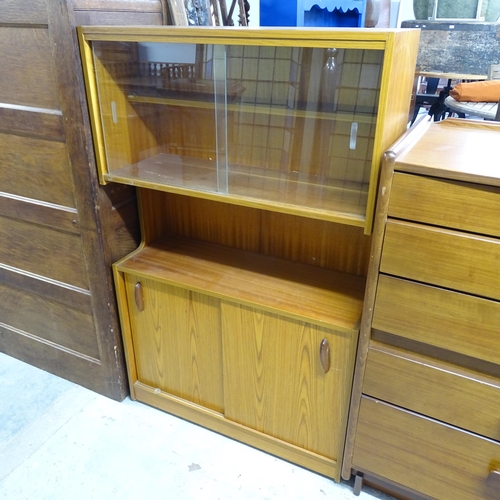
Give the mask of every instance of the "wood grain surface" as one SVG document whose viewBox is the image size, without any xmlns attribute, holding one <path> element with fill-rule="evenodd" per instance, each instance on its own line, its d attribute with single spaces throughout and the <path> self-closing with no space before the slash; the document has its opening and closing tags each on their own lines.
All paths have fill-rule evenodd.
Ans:
<svg viewBox="0 0 500 500">
<path fill-rule="evenodd" d="M 222 344 L 219 299 L 141 277 L 126 275 L 127 293 L 134 345 L 136 366 L 138 380 L 147 385 L 161 390 L 218 412 L 224 412 L 222 369 Z M 134 296 L 134 288 L 137 282 L 142 286 L 144 301 L 144 310 L 139 312 Z"/>
<path fill-rule="evenodd" d="M 500 258 L 500 239 L 491 238 L 410 223 L 390 220 L 387 225 L 380 268 L 382 272 L 481 296 L 500 300 L 500 273 L 496 272 Z"/>
<path fill-rule="evenodd" d="M 493 236 L 500 236 L 500 222 L 498 216 L 500 212 L 500 189 L 495 187 L 415 175 L 395 172 L 389 210 L 389 216 L 403 219 Z"/>
<path fill-rule="evenodd" d="M 225 399 L 225 414 L 227 418 L 269 435 L 335 460 L 340 460 L 342 453 L 354 356 L 356 335 L 344 334 L 243 306 L 222 303 L 224 361 Z M 325 338 L 329 341 L 332 369 L 325 374 L 320 359 L 320 345 Z"/>
<path fill-rule="evenodd" d="M 292 262 L 197 241 L 171 237 L 139 250 L 115 265 L 120 271 L 133 273 L 140 277 L 155 277 L 161 281 L 217 297 L 257 306 L 269 311 L 279 312 L 298 319 L 305 319 L 315 324 L 333 327 L 338 330 L 348 332 L 356 331 L 359 323 L 364 289 L 364 278 L 340 273 Z"/>
<path fill-rule="evenodd" d="M 500 365 L 500 336 L 497 331 L 500 318 L 500 306 L 499 302 L 400 279 L 381 275 L 379 281 L 373 319 L 372 327 L 385 332 L 495 363 Z"/>
<path fill-rule="evenodd" d="M 498 470 L 500 463 L 500 444 L 495 442 L 389 405 L 371 398 L 363 397 L 361 408 L 353 460 L 354 466 L 362 470 L 371 471 L 376 474 L 432 497 L 442 500 L 493 500 L 498 498 L 498 489 L 489 487 L 486 482 L 491 471 Z"/>
<path fill-rule="evenodd" d="M 486 377 L 478 373 L 454 365 L 399 349 L 391 348 L 379 343 L 372 342 L 368 357 L 363 389 L 365 394 L 393 404 L 496 440 L 500 442 L 500 378 Z"/>
</svg>

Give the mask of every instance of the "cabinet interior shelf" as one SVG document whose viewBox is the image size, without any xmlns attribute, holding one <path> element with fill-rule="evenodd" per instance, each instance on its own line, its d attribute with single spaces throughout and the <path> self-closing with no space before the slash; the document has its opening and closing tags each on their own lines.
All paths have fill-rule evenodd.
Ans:
<svg viewBox="0 0 500 500">
<path fill-rule="evenodd" d="M 242 102 L 234 104 L 229 103 L 224 106 L 227 111 L 278 116 L 302 118 L 316 120 L 331 120 L 351 122 L 355 121 L 359 123 L 371 124 L 375 124 L 377 120 L 377 116 L 371 113 L 334 111 L 330 112 L 302 109 L 290 108 L 285 106 L 267 105 L 262 105 Z M 138 95 L 130 92 L 127 96 L 128 101 L 132 103 L 152 104 L 181 107 L 203 109 L 215 109 L 214 101 L 184 99 L 145 95 Z"/>
<path fill-rule="evenodd" d="M 369 184 L 352 182 L 305 174 L 238 165 L 230 165 L 226 176 L 225 172 L 217 172 L 216 161 L 162 153 L 153 157 L 113 170 L 104 176 L 105 180 L 180 194 L 188 194 L 193 196 L 295 214 L 359 226 L 364 226 Z"/>
<path fill-rule="evenodd" d="M 288 316 L 300 320 L 348 332 L 357 331 L 362 309 L 365 281 L 364 277 L 346 274 L 219 245 L 175 236 L 166 236 L 148 246 L 142 248 L 115 265 L 118 271 L 133 273 L 137 276 L 151 278 L 170 284 Z"/>
</svg>

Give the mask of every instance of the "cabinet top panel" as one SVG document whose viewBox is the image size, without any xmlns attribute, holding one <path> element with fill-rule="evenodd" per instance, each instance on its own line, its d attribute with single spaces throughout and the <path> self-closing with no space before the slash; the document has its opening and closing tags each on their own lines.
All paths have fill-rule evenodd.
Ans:
<svg viewBox="0 0 500 500">
<path fill-rule="evenodd" d="M 484 121 L 457 119 L 448 119 L 443 121 L 430 124 L 428 129 L 413 145 L 405 150 L 396 160 L 395 169 L 401 171 L 495 186 L 500 186 L 500 174 L 498 150 L 498 142 L 500 138 L 500 123 Z"/>
<path fill-rule="evenodd" d="M 303 46 L 331 46 L 332 41 L 350 43 L 350 47 L 353 42 L 379 42 L 383 45 L 389 40 L 399 37 L 404 37 L 408 33 L 415 33 L 420 31 L 415 29 L 375 29 L 353 28 L 304 28 L 288 27 L 272 28 L 260 27 L 254 28 L 201 26 L 196 28 L 179 26 L 150 26 L 146 27 L 132 26 L 86 26 L 78 28 L 86 40 L 129 41 L 171 41 L 176 37 L 190 43 L 207 43 L 265 45 L 274 41 L 278 45 L 291 46 L 299 44 Z"/>
</svg>

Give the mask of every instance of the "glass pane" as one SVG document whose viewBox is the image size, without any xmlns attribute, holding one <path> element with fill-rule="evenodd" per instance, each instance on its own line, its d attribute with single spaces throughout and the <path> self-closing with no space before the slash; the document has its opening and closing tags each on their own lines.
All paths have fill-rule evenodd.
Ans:
<svg viewBox="0 0 500 500">
<path fill-rule="evenodd" d="M 228 106 L 228 140 L 229 194 L 263 200 L 273 204 L 304 207 L 319 211 L 328 211 L 363 218 L 365 214 L 378 106 L 383 57 L 383 51 L 344 49 L 324 49 L 281 47 L 243 47 L 227 46 Z M 229 89 L 237 81 L 240 88 L 238 95 L 231 96 Z"/>
<path fill-rule="evenodd" d="M 225 60 L 213 45 L 162 43 L 139 43 L 93 42 L 101 114 L 107 158 L 109 178 L 115 180 L 121 179 L 132 183 L 136 180 L 144 181 L 187 189 L 216 192 L 220 189 L 225 193 L 227 188 L 217 172 L 217 152 L 219 139 L 221 152 L 225 150 L 225 137 L 219 130 L 225 130 L 225 114 L 215 113 L 216 101 L 225 102 Z M 221 84 L 215 83 L 216 73 Z"/>
</svg>

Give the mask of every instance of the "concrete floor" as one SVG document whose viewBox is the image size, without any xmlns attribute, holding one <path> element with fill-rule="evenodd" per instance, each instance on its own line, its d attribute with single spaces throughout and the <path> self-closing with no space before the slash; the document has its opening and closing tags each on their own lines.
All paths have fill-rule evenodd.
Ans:
<svg viewBox="0 0 500 500">
<path fill-rule="evenodd" d="M 305 500 L 390 499 L 387 495 L 365 488 L 359 497 L 352 495 L 352 486 L 345 482 L 338 484 L 326 478 L 168 414 L 128 399 L 121 404 L 0 353 L 0 499 L 15 500 L 102 500 L 128 499 L 139 500 L 160 499 L 185 500 L 262 500 L 266 499 Z"/>
</svg>

